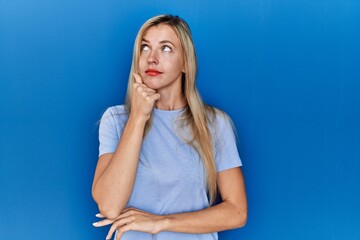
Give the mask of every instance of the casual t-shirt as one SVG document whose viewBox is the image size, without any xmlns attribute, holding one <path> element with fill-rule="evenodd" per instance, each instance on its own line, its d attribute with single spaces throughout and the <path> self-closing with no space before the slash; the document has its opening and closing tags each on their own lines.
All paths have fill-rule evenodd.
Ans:
<svg viewBox="0 0 360 240">
<path fill-rule="evenodd" d="M 196 151 L 188 144 L 184 140 L 188 135 L 186 129 L 180 129 L 177 119 L 185 109 L 167 111 L 154 108 L 152 113 L 153 121 L 149 131 L 143 140 L 140 153 L 140 157 L 134 186 L 127 207 L 134 207 L 154 214 L 161 215 L 196 211 L 209 207 L 203 164 Z M 234 133 L 228 117 L 224 114 L 216 114 L 214 127 L 209 127 L 213 137 L 216 168 L 218 172 L 242 165 L 237 148 Z M 99 156 L 106 153 L 114 153 L 117 147 L 128 117 L 123 105 L 107 108 L 101 119 L 99 130 Z M 148 240 L 152 239 L 163 240 L 176 239 L 185 240 L 203 240 L 218 239 L 217 233 L 203 234 L 191 234 L 171 232 L 161 232 L 157 234 L 151 234 L 133 231 L 128 231 L 122 236 L 121 240 Z"/>
</svg>

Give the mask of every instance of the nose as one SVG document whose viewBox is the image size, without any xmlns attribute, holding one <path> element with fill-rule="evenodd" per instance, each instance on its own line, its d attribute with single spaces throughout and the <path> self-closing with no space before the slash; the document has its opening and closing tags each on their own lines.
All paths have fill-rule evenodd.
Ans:
<svg viewBox="0 0 360 240">
<path fill-rule="evenodd" d="M 158 64 L 158 57 L 156 53 L 157 52 L 152 50 L 149 55 L 147 60 L 148 62 L 148 64 Z"/>
</svg>

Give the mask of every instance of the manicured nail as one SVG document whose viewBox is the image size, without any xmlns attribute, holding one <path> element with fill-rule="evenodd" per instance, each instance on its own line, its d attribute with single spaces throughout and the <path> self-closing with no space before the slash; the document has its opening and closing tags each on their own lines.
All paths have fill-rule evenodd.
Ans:
<svg viewBox="0 0 360 240">
<path fill-rule="evenodd" d="M 93 223 L 92 225 L 96 227 L 97 226 L 100 224 L 97 222 Z"/>
<path fill-rule="evenodd" d="M 103 216 L 99 213 L 95 215 L 95 216 L 99 218 Z"/>
</svg>

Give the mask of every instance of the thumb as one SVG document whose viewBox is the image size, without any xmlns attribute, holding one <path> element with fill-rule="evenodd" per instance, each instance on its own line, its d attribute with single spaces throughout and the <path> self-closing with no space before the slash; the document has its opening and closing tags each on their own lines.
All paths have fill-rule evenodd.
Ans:
<svg viewBox="0 0 360 240">
<path fill-rule="evenodd" d="M 136 83 L 143 83 L 143 82 L 140 75 L 136 73 L 133 73 L 133 76 Z"/>
</svg>

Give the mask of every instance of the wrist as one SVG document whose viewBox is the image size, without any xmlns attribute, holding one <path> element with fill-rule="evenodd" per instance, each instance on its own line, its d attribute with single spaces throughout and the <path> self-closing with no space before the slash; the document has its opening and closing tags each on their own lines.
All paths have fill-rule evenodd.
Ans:
<svg viewBox="0 0 360 240">
<path fill-rule="evenodd" d="M 166 231 L 170 231 L 170 226 L 171 218 L 169 216 L 163 215 L 165 216 L 160 216 L 158 220 L 158 232 Z"/>
<path fill-rule="evenodd" d="M 138 126 L 139 125 L 145 125 L 149 118 L 150 117 L 138 115 L 130 113 L 129 117 L 128 122 L 131 122 Z"/>
</svg>

